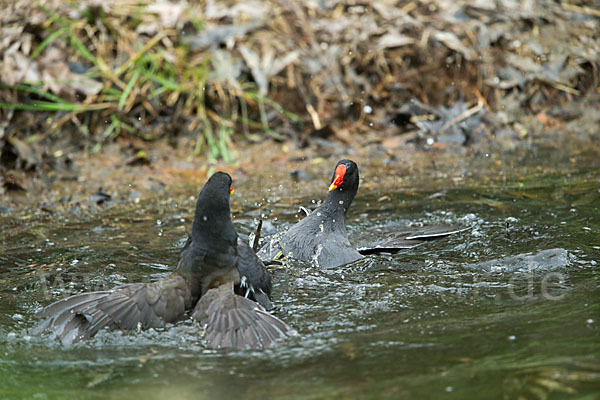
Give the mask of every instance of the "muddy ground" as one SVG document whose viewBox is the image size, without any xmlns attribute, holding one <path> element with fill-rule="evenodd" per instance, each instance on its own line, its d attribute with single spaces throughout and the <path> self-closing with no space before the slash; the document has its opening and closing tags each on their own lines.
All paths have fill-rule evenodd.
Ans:
<svg viewBox="0 0 600 400">
<path fill-rule="evenodd" d="M 26 199 L 50 204 L 70 194 L 79 202 L 124 197 L 124 185 L 134 184 L 143 195 L 202 183 L 206 174 L 218 168 L 231 171 L 243 181 L 249 177 L 287 174 L 348 156 L 378 168 L 397 168 L 402 176 L 442 173 L 458 175 L 479 158 L 545 147 L 575 158 L 583 152 L 596 152 L 600 127 L 599 77 L 600 55 L 600 12 L 595 1 L 543 1 L 517 2 L 510 0 L 331 2 L 268 1 L 220 2 L 117 1 L 73 3 L 55 0 L 36 2 L 21 0 L 0 10 L 0 192 L 9 210 Z"/>
</svg>

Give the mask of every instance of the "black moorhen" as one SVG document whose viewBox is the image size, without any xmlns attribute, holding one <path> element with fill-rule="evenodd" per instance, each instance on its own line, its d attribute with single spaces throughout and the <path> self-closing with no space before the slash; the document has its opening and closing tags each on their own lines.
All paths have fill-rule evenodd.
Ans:
<svg viewBox="0 0 600 400">
<path fill-rule="evenodd" d="M 365 247 L 355 248 L 350 242 L 347 235 L 345 224 L 345 216 L 357 192 L 359 184 L 359 174 L 357 164 L 350 160 L 342 160 L 337 163 L 325 201 L 306 217 L 286 231 L 278 233 L 267 239 L 267 244 L 262 247 L 258 254 L 263 260 L 271 260 L 283 256 L 303 261 L 311 262 L 314 266 L 324 269 L 336 267 L 359 259 L 368 254 L 387 253 L 394 253 L 404 249 L 414 247 L 431 239 L 443 237 L 469 229 L 471 227 L 444 225 L 434 226 L 425 228 L 419 231 L 411 230 L 400 232 Z"/>
<path fill-rule="evenodd" d="M 80 294 L 56 302 L 39 311 L 37 316 L 47 318 L 32 329 L 32 333 L 36 334 L 48 329 L 65 344 L 77 342 L 91 337 L 104 327 L 127 330 L 154 328 L 182 319 L 188 310 L 192 310 L 192 317 L 198 320 L 205 329 L 204 341 L 209 347 L 216 348 L 262 349 L 272 346 L 277 339 L 293 333 L 289 326 L 268 312 L 259 303 L 269 301 L 270 289 L 270 278 L 264 265 L 251 249 L 248 244 L 238 239 L 231 220 L 229 200 L 232 180 L 228 173 L 216 172 L 207 182 L 198 195 L 191 235 L 180 254 L 176 270 L 161 280 L 151 283 L 126 284 L 107 291 Z"/>
</svg>

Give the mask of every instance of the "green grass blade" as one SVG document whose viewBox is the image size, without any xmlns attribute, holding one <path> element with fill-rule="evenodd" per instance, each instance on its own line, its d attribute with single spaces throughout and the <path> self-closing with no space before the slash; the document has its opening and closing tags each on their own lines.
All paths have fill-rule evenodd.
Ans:
<svg viewBox="0 0 600 400">
<path fill-rule="evenodd" d="M 295 122 L 302 122 L 302 119 L 297 115 L 291 112 L 287 111 L 280 105 L 278 103 L 267 97 L 263 97 L 257 93 L 251 92 L 246 92 L 246 96 L 256 101 L 260 104 L 261 102 L 270 106 L 276 111 L 281 114 Z"/>
<path fill-rule="evenodd" d="M 71 29 L 74 23 L 65 18 L 60 16 L 54 12 L 49 8 L 40 5 L 43 11 L 47 13 L 51 17 L 57 21 L 57 22 L 68 35 L 71 40 L 73 46 L 81 55 L 92 63 L 99 68 L 98 61 L 96 57 L 92 54 L 75 34 Z"/>
<path fill-rule="evenodd" d="M 82 112 L 105 109 L 113 107 L 115 104 L 107 103 L 101 103 L 89 105 L 81 105 L 69 103 L 57 103 L 41 101 L 36 101 L 29 104 L 14 104 L 0 103 L 0 109 L 7 109 L 31 111 L 61 111 Z"/>
<path fill-rule="evenodd" d="M 133 88 L 140 74 L 140 70 L 136 70 L 133 74 L 131 78 L 128 82 L 119 100 L 118 107 L 119 110 L 122 110 L 129 96 L 131 91 Z"/>
<path fill-rule="evenodd" d="M 219 141 L 217 147 L 223 159 L 226 163 L 230 163 L 233 159 L 229 149 L 228 143 L 230 134 L 231 134 L 230 129 L 223 124 L 220 124 L 220 130 Z"/>
<path fill-rule="evenodd" d="M 87 48 L 75 34 L 69 28 L 67 32 L 71 40 L 72 44 L 76 51 L 80 53 L 80 55 L 86 59 L 91 62 L 97 67 L 102 70 L 101 66 L 99 64 L 97 59 Z"/>
<path fill-rule="evenodd" d="M 39 96 L 58 103 L 68 103 L 68 101 L 60 97 L 48 92 L 42 90 L 34 86 L 27 85 L 23 84 L 11 85 L 4 85 L 0 84 L 0 89 L 10 89 L 23 91 L 33 93 Z"/>
<path fill-rule="evenodd" d="M 63 28 L 52 33 L 38 45 L 31 55 L 31 59 L 36 59 L 43 50 L 51 43 L 56 39 L 61 36 L 65 34 L 65 30 Z"/>
<path fill-rule="evenodd" d="M 268 120 L 263 99 L 261 97 L 257 97 L 257 101 L 258 103 L 261 122 L 265 131 L 268 132 L 270 129 L 268 122 Z"/>
<path fill-rule="evenodd" d="M 141 71 L 146 78 L 156 82 L 163 86 L 168 90 L 174 91 L 181 92 L 183 91 L 180 85 L 175 81 L 171 79 L 163 77 L 151 72 L 147 71 Z"/>
</svg>

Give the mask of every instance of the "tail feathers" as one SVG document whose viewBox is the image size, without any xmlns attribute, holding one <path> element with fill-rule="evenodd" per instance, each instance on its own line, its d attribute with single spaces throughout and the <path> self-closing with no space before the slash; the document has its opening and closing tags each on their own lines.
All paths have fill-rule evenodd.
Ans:
<svg viewBox="0 0 600 400">
<path fill-rule="evenodd" d="M 207 346 L 212 348 L 265 349 L 274 346 L 277 340 L 284 337 L 296 334 L 287 324 L 269 313 L 259 304 L 246 298 L 234 294 L 231 290 L 227 291 L 221 287 L 207 292 L 199 301 L 193 314 L 194 318 L 200 321 L 205 329 L 204 340 Z"/>
<path fill-rule="evenodd" d="M 357 250 L 360 254 L 365 255 L 383 253 L 396 253 L 404 249 L 408 249 L 416 247 L 428 241 L 444 237 L 471 229 L 473 227 L 460 225 L 436 225 L 417 230 L 396 232 L 391 235 L 380 240 L 358 248 Z"/>
</svg>

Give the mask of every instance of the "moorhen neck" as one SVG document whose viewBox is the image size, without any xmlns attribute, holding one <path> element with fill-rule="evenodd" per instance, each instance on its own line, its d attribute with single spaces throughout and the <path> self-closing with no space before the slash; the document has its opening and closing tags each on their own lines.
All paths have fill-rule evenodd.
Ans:
<svg viewBox="0 0 600 400">
<path fill-rule="evenodd" d="M 66 345 L 89 338 L 105 327 L 116 329 L 130 330 L 163 327 L 168 323 L 182 319 L 188 311 L 193 310 L 192 317 L 198 320 L 205 329 L 204 339 L 206 344 L 214 349 L 223 347 L 260 349 L 272 346 L 276 339 L 293 333 L 288 325 L 267 312 L 259 302 L 267 301 L 270 306 L 270 278 L 264 265 L 251 250 L 248 244 L 238 239 L 231 220 L 229 198 L 231 191 L 231 176 L 222 172 L 216 172 L 205 184 L 198 197 L 192 231 L 180 255 L 176 271 L 153 283 L 140 283 L 123 285 L 107 291 L 80 294 L 56 302 L 42 309 L 37 315 L 46 319 L 33 328 L 32 333 L 36 334 L 48 329 Z"/>
</svg>

